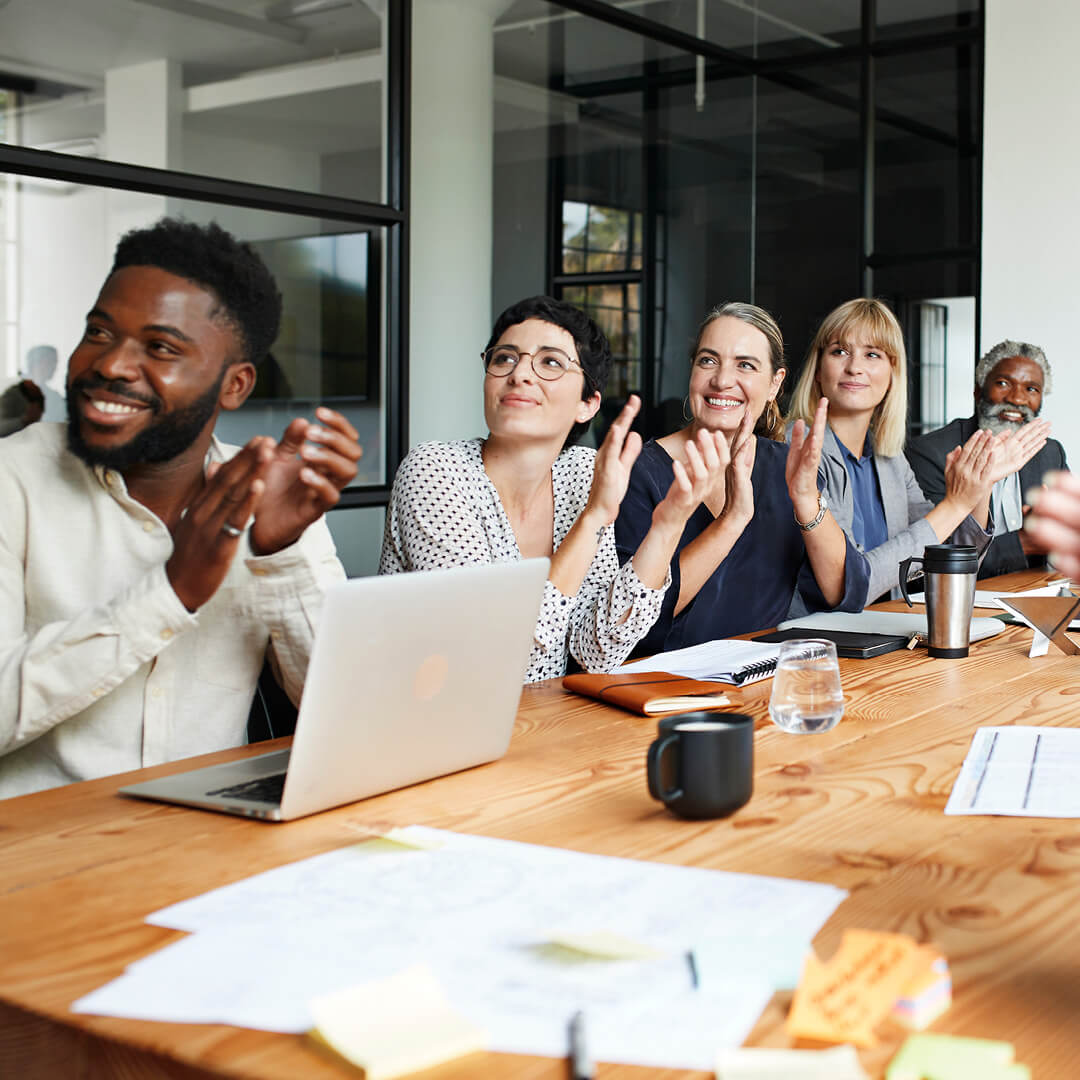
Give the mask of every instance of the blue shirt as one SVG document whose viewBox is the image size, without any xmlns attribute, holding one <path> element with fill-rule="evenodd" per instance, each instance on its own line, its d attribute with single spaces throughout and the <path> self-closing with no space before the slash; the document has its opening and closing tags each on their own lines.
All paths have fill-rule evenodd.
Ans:
<svg viewBox="0 0 1080 1080">
<path fill-rule="evenodd" d="M 752 479 L 755 504 L 753 517 L 728 554 L 688 605 L 676 617 L 674 610 L 680 591 L 679 552 L 716 520 L 704 504 L 698 506 L 687 523 L 671 566 L 672 580 L 656 623 L 634 652 L 643 655 L 773 627 L 786 617 L 797 586 L 813 611 L 828 608 L 813 575 L 785 482 L 786 445 L 758 436 Z M 653 509 L 664 498 L 673 479 L 673 460 L 658 443 L 649 440 L 636 460 L 615 526 L 615 540 L 620 562 L 630 559 L 650 527 Z M 845 535 L 847 550 L 845 565 L 845 592 L 837 610 L 859 611 L 865 603 L 869 579 L 866 560 L 858 555 Z"/>
<path fill-rule="evenodd" d="M 862 456 L 857 457 L 838 439 L 851 485 L 853 498 L 852 533 L 856 543 L 862 551 L 870 551 L 882 544 L 889 538 L 880 486 L 875 466 L 871 439 L 868 433 Z"/>
</svg>

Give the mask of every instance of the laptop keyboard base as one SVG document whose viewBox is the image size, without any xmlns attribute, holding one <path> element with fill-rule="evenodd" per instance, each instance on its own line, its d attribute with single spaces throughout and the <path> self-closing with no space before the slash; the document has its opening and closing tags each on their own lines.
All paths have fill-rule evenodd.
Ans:
<svg viewBox="0 0 1080 1080">
<path fill-rule="evenodd" d="M 254 780 L 207 792 L 207 796 L 245 799 L 251 801 L 264 802 L 275 805 L 281 802 L 287 773 L 283 772 Z"/>
</svg>

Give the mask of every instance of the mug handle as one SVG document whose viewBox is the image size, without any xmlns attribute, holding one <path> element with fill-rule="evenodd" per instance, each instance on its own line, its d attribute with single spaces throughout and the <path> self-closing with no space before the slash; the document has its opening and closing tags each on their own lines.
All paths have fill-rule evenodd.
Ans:
<svg viewBox="0 0 1080 1080">
<path fill-rule="evenodd" d="M 675 788 L 668 790 L 662 790 L 660 778 L 663 755 L 668 747 L 679 742 L 678 734 L 673 733 L 651 743 L 648 750 L 647 765 L 647 775 L 649 794 L 655 799 L 664 803 L 681 797 L 683 793 L 681 788 Z"/>
<path fill-rule="evenodd" d="M 902 595 L 909 607 L 913 607 L 907 588 L 909 570 L 910 566 L 913 562 L 922 565 L 924 561 L 922 557 L 909 557 L 900 562 L 899 567 L 899 584 Z"/>
</svg>

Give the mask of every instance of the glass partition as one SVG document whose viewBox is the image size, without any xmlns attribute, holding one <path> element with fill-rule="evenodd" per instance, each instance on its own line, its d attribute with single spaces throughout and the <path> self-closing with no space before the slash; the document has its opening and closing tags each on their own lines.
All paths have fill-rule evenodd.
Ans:
<svg viewBox="0 0 1080 1080">
<path fill-rule="evenodd" d="M 343 412 L 360 432 L 364 452 L 356 484 L 374 485 L 386 482 L 385 429 L 385 354 L 379 284 L 384 243 L 382 229 L 296 215 L 274 213 L 0 174 L 0 208 L 7 268 L 0 303 L 5 332 L 0 342 L 0 371 L 10 378 L 20 373 L 40 383 L 47 392 L 46 419 L 64 419 L 66 361 L 82 333 L 84 319 L 109 271 L 116 240 L 127 229 L 148 225 L 166 213 L 199 222 L 214 221 L 251 244 L 267 262 L 283 295 L 283 325 L 270 357 L 260 366 L 255 391 L 239 411 L 221 414 L 216 433 L 227 442 L 241 444 L 255 434 L 280 435 L 292 416 L 311 415 L 320 402 Z M 78 251 L 78 258 L 56 258 L 56 251 Z"/>
<path fill-rule="evenodd" d="M 0 140 L 22 146 L 234 180 L 383 202 L 383 91 L 385 64 L 381 18 L 368 5 L 337 0 L 283 0 L 270 4 L 173 3 L 162 0 L 37 0 L 0 6 L 0 71 L 21 86 L 9 107 Z"/>
</svg>

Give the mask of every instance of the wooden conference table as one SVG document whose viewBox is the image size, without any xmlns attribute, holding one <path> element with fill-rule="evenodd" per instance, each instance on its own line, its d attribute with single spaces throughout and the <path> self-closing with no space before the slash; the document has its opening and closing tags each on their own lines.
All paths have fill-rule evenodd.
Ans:
<svg viewBox="0 0 1080 1080">
<path fill-rule="evenodd" d="M 349 1068 L 323 1055 L 306 1039 L 220 1026 L 153 1023 L 71 1014 L 69 1003 L 121 973 L 127 963 L 181 936 L 143 923 L 144 916 L 165 905 L 269 868 L 356 841 L 358 830 L 413 823 L 591 852 L 833 883 L 851 893 L 815 940 L 819 951 L 829 956 L 847 926 L 899 931 L 943 946 L 954 978 L 954 1004 L 932 1030 L 1010 1040 L 1038 1080 L 1075 1076 L 1080 1051 L 1080 822 L 1036 819 L 943 816 L 943 808 L 976 726 L 994 724 L 1080 725 L 1080 663 L 1051 646 L 1050 655 L 1029 661 L 1030 631 L 1012 627 L 959 661 L 930 660 L 923 649 L 841 664 L 848 711 L 834 732 L 811 736 L 787 736 L 767 721 L 768 681 L 732 693 L 741 708 L 757 717 L 755 791 L 750 803 L 729 820 L 701 823 L 680 822 L 647 797 L 643 765 L 656 723 L 567 694 L 554 681 L 525 688 L 510 754 L 503 761 L 285 825 L 272 825 L 116 797 L 119 783 L 176 770 L 175 764 L 0 802 L 0 1076 L 13 1078 L 168 1077 L 330 1078 L 354 1075 Z M 491 1054 L 460 1059 L 423 1075 L 448 1080 L 474 1076 L 564 1077 L 566 1061 Z M 749 1040 L 756 1045 L 789 1046 L 781 1024 L 791 995 L 777 994 Z M 860 1055 L 871 1076 L 879 1076 L 904 1035 L 886 1027 L 881 1046 Z M 1014 590 L 1038 583 L 1041 576 L 1029 572 L 1001 580 Z M 645 1070 L 600 1065 L 600 1077 L 646 1075 Z M 262 751 L 262 746 L 207 756 L 207 761 Z"/>
</svg>

